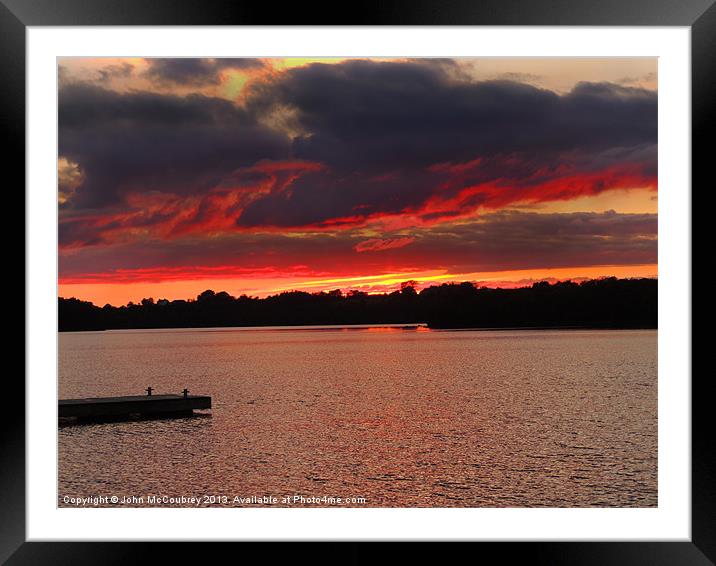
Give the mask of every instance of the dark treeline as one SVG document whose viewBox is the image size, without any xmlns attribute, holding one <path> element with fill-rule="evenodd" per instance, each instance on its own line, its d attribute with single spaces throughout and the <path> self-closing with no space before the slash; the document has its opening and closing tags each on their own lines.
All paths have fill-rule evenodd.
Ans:
<svg viewBox="0 0 716 566">
<path fill-rule="evenodd" d="M 194 300 L 163 300 L 143 299 L 140 303 L 117 307 L 109 305 L 101 307 L 73 298 L 59 298 L 59 331 L 116 329 L 289 325 L 363 324 L 396 323 L 400 324 L 425 323 L 434 328 L 586 327 L 593 328 L 657 328 L 657 279 L 607 279 L 579 283 L 563 282 L 552 284 L 542 282 L 518 289 L 495 289 L 475 286 L 471 283 L 445 284 L 429 287 L 417 293 L 414 282 L 404 282 L 400 290 L 387 294 L 369 295 L 362 292 L 352 291 L 345 294 L 338 290 L 318 293 L 291 291 L 261 299 L 243 295 L 237 299 L 225 292 L 204 291 Z"/>
</svg>

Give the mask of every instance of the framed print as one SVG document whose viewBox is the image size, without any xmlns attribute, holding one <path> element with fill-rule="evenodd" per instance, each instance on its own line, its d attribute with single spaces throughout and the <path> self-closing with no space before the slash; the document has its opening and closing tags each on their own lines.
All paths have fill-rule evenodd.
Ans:
<svg viewBox="0 0 716 566">
<path fill-rule="evenodd" d="M 506 559 L 551 564 L 598 563 L 709 564 L 714 560 L 713 463 L 704 377 L 691 374 L 691 184 L 705 182 L 706 133 L 713 122 L 715 8 L 709 0 L 674 3 L 390 3 L 364 9 L 352 20 L 308 8 L 275 14 L 267 7 L 222 3 L 59 3 L 2 1 L 3 110 L 11 143 L 7 163 L 20 163 L 25 146 L 26 227 L 26 381 L 11 384 L 17 415 L 3 450 L 3 556 L 10 564 L 186 558 L 203 550 L 149 542 L 340 541 L 347 560 L 368 561 L 375 541 L 472 541 Z"/>
</svg>

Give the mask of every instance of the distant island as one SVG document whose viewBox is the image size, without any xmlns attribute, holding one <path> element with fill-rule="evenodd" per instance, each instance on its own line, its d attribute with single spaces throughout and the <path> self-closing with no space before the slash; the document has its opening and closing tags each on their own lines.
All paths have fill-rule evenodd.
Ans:
<svg viewBox="0 0 716 566">
<path fill-rule="evenodd" d="M 657 280 L 604 278 L 577 283 L 569 281 L 555 283 L 539 282 L 527 287 L 508 289 L 479 287 L 469 282 L 434 285 L 417 292 L 414 280 L 403 283 L 400 290 L 384 294 L 368 294 L 357 290 L 344 293 L 339 290 L 315 293 L 289 291 L 263 298 L 245 296 L 234 297 L 225 292 L 205 291 L 192 300 L 143 299 L 140 303 L 117 307 L 110 305 L 102 307 L 74 298 L 59 298 L 58 313 L 59 331 L 168 328 L 303 325 L 394 324 L 425 323 L 431 328 L 657 328 Z"/>
</svg>

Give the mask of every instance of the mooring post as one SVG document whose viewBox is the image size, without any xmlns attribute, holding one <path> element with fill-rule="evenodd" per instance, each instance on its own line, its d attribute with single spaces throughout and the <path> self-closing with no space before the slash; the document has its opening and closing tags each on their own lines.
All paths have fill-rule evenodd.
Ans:
<svg viewBox="0 0 716 566">
<path fill-rule="evenodd" d="M 184 390 L 183 388 L 183 392 L 184 398 L 187 398 L 188 396 L 189 391 L 186 387 Z"/>
<path fill-rule="evenodd" d="M 146 391 L 148 396 L 151 396 L 152 394 L 153 389 L 150 385 L 145 391 Z"/>
</svg>

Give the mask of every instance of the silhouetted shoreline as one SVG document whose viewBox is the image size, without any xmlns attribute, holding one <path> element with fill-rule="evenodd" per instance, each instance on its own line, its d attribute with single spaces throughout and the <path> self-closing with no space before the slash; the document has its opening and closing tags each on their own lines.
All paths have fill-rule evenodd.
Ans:
<svg viewBox="0 0 716 566">
<path fill-rule="evenodd" d="M 117 330 L 122 329 L 235 327 L 378 324 L 395 324 L 414 325 L 417 319 L 433 329 L 644 329 L 657 328 L 657 279 L 606 279 L 581 282 L 536 283 L 531 286 L 513 289 L 495 289 L 475 286 L 470 282 L 435 285 L 417 292 L 412 282 L 405 282 L 400 290 L 385 294 L 370 295 L 356 290 L 343 294 L 340 290 L 316 293 L 290 291 L 260 299 L 246 296 L 234 297 L 225 292 L 204 291 L 194 300 L 143 299 L 140 303 L 117 307 L 106 305 L 102 307 L 73 298 L 58 298 L 59 331 Z"/>
<path fill-rule="evenodd" d="M 534 331 L 567 330 L 573 331 L 606 330 L 652 330 L 657 328 L 657 325 L 649 326 L 619 325 L 564 325 L 542 326 L 526 326 L 504 327 L 487 327 L 437 326 L 425 325 L 432 330 L 471 331 Z"/>
</svg>

